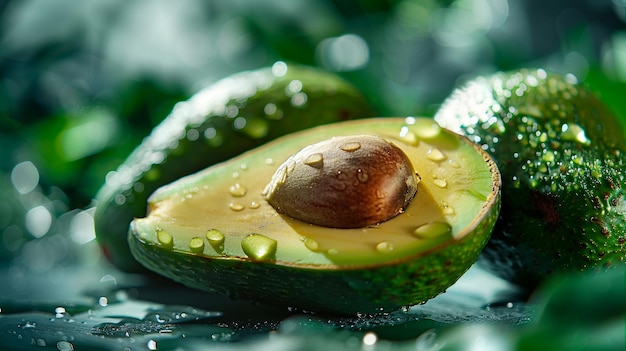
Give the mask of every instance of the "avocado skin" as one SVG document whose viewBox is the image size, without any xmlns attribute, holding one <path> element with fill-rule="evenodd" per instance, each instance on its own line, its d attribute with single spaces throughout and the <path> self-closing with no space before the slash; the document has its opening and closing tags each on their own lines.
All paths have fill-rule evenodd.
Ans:
<svg viewBox="0 0 626 351">
<path fill-rule="evenodd" d="M 626 247 L 624 243 L 626 230 L 625 184 L 623 150 L 625 137 L 620 122 L 599 99 L 588 90 L 565 77 L 540 70 L 521 70 L 517 72 L 501 72 L 489 77 L 480 77 L 457 89 L 444 103 L 434 118 L 443 126 L 466 136 L 481 145 L 493 156 L 502 174 L 502 209 L 491 238 L 479 260 L 482 265 L 498 275 L 525 288 L 533 289 L 548 276 L 556 273 L 621 265 L 626 261 Z M 563 126 L 580 128 L 585 132 L 574 138 Z"/>
<path fill-rule="evenodd" d="M 119 269 L 129 272 L 145 272 L 145 268 L 132 257 L 126 239 L 130 222 L 133 218 L 145 216 L 147 198 L 155 189 L 176 179 L 232 157 L 284 134 L 314 126 L 342 120 L 375 116 L 375 112 L 358 89 L 334 74 L 311 67 L 289 64 L 286 75 L 275 76 L 271 67 L 239 73 L 214 83 L 193 96 L 189 100 L 176 105 L 169 116 L 155 128 L 152 132 L 107 179 L 95 197 L 96 212 L 94 216 L 96 236 L 107 258 Z M 274 104 L 277 112 L 266 111 L 267 104 Z M 244 117 L 248 125 L 240 129 L 242 120 L 236 117 Z"/>
<path fill-rule="evenodd" d="M 143 240 L 138 235 L 128 235 L 131 252 L 149 269 L 185 285 L 236 299 L 253 300 L 301 310 L 347 315 L 385 313 L 425 301 L 441 293 L 459 279 L 476 260 L 488 239 L 498 215 L 500 200 L 498 195 L 493 206 L 485 212 L 475 228 L 461 239 L 457 241 L 450 240 L 428 252 L 384 265 L 367 267 L 326 267 L 282 264 L 278 262 L 261 261 L 232 257 L 208 257 L 175 250 Z"/>
</svg>

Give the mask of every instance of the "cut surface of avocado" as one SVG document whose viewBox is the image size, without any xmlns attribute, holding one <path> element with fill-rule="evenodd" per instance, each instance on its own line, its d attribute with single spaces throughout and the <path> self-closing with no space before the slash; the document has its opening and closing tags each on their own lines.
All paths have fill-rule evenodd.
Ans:
<svg viewBox="0 0 626 351">
<path fill-rule="evenodd" d="M 222 163 L 188 176 L 159 189 L 150 197 L 147 216 L 133 220 L 129 237 L 131 249 L 136 258 L 148 268 L 187 285 L 214 292 L 312 310 L 367 313 L 393 309 L 422 302 L 440 293 L 457 280 L 472 264 L 488 238 L 499 209 L 500 177 L 495 164 L 487 154 L 466 139 L 439 127 L 431 118 L 384 118 L 345 122 L 318 127 L 281 138 Z M 292 155 L 305 147 L 333 137 L 352 135 L 376 136 L 392 143 L 403 152 L 420 178 L 415 195 L 403 212 L 386 221 L 359 228 L 340 229 L 311 224 L 280 213 L 266 201 L 263 192 L 278 167 Z M 159 240 L 159 233 L 169 233 L 166 240 Z M 241 282 L 237 275 L 250 281 Z"/>
<path fill-rule="evenodd" d="M 115 171 L 110 172 L 95 198 L 96 208 L 94 219 L 97 238 L 106 255 L 115 266 L 125 271 L 140 271 L 144 268 L 132 258 L 126 239 L 129 224 L 133 218 L 145 215 L 147 197 L 158 187 L 208 166 L 225 160 L 282 135 L 318 125 L 350 119 L 374 116 L 374 112 L 358 89 L 334 74 L 312 67 L 277 62 L 273 66 L 235 74 L 214 83 L 192 96 L 189 100 L 178 103 L 171 112 Z"/>
</svg>

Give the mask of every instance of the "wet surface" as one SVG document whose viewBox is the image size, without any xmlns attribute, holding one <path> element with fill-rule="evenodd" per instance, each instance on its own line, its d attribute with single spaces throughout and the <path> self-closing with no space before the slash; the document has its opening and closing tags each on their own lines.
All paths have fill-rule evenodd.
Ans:
<svg viewBox="0 0 626 351">
<path fill-rule="evenodd" d="M 516 291 L 512 287 L 474 267 L 455 285 L 445 293 L 425 304 L 395 312 L 375 315 L 337 316 L 325 315 L 244 301 L 235 301 L 181 286 L 159 278 L 125 274 L 105 264 L 77 267 L 61 267 L 45 272 L 18 272 L 20 267 L 3 268 L 0 272 L 0 349 L 33 350 L 160 350 L 203 349 L 209 346 L 225 350 L 250 349 L 292 349 L 299 346 L 310 350 L 338 347 L 349 349 L 415 349 L 416 343 L 424 343 L 450 328 L 469 323 L 494 323 L 513 328 L 525 324 L 532 319 L 533 306 L 516 302 Z"/>
</svg>

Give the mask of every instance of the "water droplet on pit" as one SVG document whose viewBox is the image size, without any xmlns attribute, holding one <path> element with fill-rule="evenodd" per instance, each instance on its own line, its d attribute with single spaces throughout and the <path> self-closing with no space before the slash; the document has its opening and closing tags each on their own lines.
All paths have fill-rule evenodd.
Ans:
<svg viewBox="0 0 626 351">
<path fill-rule="evenodd" d="M 159 228 L 156 231 L 157 239 L 160 244 L 165 247 L 173 247 L 173 239 L 172 235 L 167 232 L 166 231 Z"/>
<path fill-rule="evenodd" d="M 309 166 L 317 168 L 321 168 L 323 165 L 323 154 L 319 153 L 314 153 L 310 155 L 304 160 L 304 164 L 305 164 Z"/>
<path fill-rule="evenodd" d="M 254 233 L 248 235 L 242 239 L 241 246 L 245 254 L 249 257 L 256 260 L 263 260 L 270 259 L 274 257 L 277 249 L 277 241 L 273 239 L 261 234 Z"/>
<path fill-rule="evenodd" d="M 357 178 L 359 182 L 364 183 L 368 181 L 369 179 L 369 175 L 361 169 L 359 168 L 357 171 Z"/>
<path fill-rule="evenodd" d="M 247 188 L 243 186 L 239 183 L 233 184 L 235 185 L 230 186 L 229 191 L 230 195 L 234 196 L 235 197 L 241 197 L 247 194 Z"/>
<path fill-rule="evenodd" d="M 361 144 L 358 142 L 348 142 L 350 143 L 346 143 L 339 146 L 340 149 L 347 152 L 352 152 L 356 151 L 361 148 Z"/>
<path fill-rule="evenodd" d="M 249 205 L 249 208 L 254 209 L 258 209 L 260 207 L 260 203 L 255 201 L 251 201 Z"/>
<path fill-rule="evenodd" d="M 381 242 L 376 245 L 376 250 L 381 253 L 389 253 L 393 251 L 394 249 L 394 247 L 392 243 L 385 241 Z"/>
<path fill-rule="evenodd" d="M 195 237 L 190 240 L 189 247 L 190 250 L 195 253 L 202 253 L 204 249 L 204 242 L 202 238 L 198 237 Z"/>
<path fill-rule="evenodd" d="M 441 150 L 434 148 L 428 150 L 426 157 L 428 159 L 435 162 L 440 162 L 446 160 L 446 156 Z"/>
<path fill-rule="evenodd" d="M 452 230 L 451 226 L 447 223 L 443 222 L 431 222 L 433 223 L 428 223 L 418 227 L 414 230 L 413 234 L 418 237 L 424 239 L 429 239 L 439 237 L 445 235 L 450 235 Z"/>
</svg>

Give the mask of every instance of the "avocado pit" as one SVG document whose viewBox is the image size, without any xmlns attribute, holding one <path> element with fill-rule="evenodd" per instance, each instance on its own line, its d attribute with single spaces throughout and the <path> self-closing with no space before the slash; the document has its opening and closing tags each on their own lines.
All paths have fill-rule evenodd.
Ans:
<svg viewBox="0 0 626 351">
<path fill-rule="evenodd" d="M 263 192 L 266 200 L 279 212 L 293 218 L 315 225 L 334 228 L 359 228 L 377 224 L 388 220 L 403 212 L 415 196 L 420 178 L 414 169 L 410 160 L 402 150 L 390 142 L 378 136 L 368 135 L 352 135 L 335 137 L 307 146 L 287 159 L 276 171 Z"/>
</svg>

